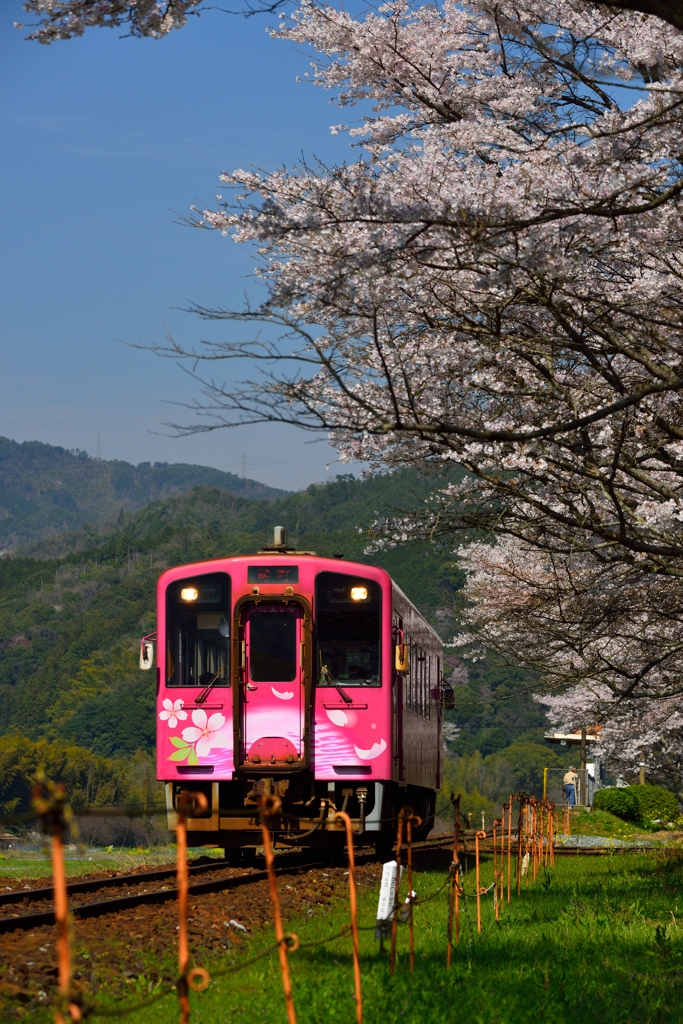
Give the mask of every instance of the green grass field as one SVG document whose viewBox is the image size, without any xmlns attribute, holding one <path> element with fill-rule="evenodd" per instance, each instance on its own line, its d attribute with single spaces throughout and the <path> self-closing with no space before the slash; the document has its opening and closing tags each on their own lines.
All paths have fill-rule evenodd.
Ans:
<svg viewBox="0 0 683 1024">
<path fill-rule="evenodd" d="M 67 849 L 65 860 L 67 877 L 81 877 L 86 874 L 115 871 L 122 872 L 140 868 L 174 864 L 176 857 L 176 845 L 154 847 L 150 849 L 122 848 L 89 848 L 85 851 L 76 847 Z M 0 853 L 0 878 L 28 880 L 50 877 L 52 868 L 49 849 L 29 850 L 19 846 L 16 850 L 5 850 Z M 204 848 L 189 851 L 190 858 L 213 856 L 221 859 L 223 851 Z"/>
<path fill-rule="evenodd" d="M 683 947 L 677 918 L 683 911 L 683 857 L 654 851 L 650 854 L 618 854 L 596 858 L 564 857 L 503 910 L 501 922 L 495 923 L 490 896 L 484 903 L 482 935 L 476 935 L 476 901 L 468 900 L 470 923 L 463 915 L 461 939 L 451 970 L 446 970 L 447 889 L 415 910 L 416 961 L 414 974 L 409 972 L 407 926 L 399 928 L 399 955 L 395 976 L 390 976 L 387 953 L 381 953 L 370 929 L 361 933 L 361 961 L 366 1024 L 463 1020 L 477 1024 L 543 1022 L 550 1024 L 655 1024 L 680 1021 L 683 990 Z M 297 1017 L 301 1024 L 352 1024 L 354 1017 L 352 964 L 349 939 L 308 946 L 337 931 L 347 918 L 346 905 L 337 902 L 323 916 L 287 922 L 287 930 L 297 932 L 303 947 L 290 958 Z M 273 953 L 245 970 L 215 979 L 206 993 L 192 995 L 193 1021 L 211 1024 L 244 1021 L 286 1022 L 277 955 Z M 123 1019 L 162 1024 L 178 1019 L 174 995 Z M 429 871 L 416 875 L 416 890 L 424 900 L 444 882 L 444 872 Z M 378 889 L 366 887 L 359 893 L 361 924 L 372 926 Z M 247 959 L 272 943 L 272 933 L 256 935 L 241 957 Z M 205 966 L 216 971 L 240 961 L 232 957 Z M 145 977 L 138 978 L 137 995 L 150 992 Z M 475 887 L 472 870 L 465 881 L 469 892 Z M 491 879 L 491 865 L 484 866 L 483 883 Z M 100 990 L 98 1002 L 107 1005 L 106 991 Z"/>
</svg>

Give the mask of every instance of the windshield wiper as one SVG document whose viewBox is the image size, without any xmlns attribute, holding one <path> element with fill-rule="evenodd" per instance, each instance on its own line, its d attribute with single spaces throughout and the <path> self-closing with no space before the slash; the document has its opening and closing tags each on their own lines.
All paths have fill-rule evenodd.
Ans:
<svg viewBox="0 0 683 1024">
<path fill-rule="evenodd" d="M 336 687 L 345 703 L 349 704 L 353 703 L 352 698 L 347 695 L 343 689 L 340 682 L 333 677 L 327 665 L 321 665 L 319 680 L 319 684 L 324 685 L 330 684 Z"/>
<path fill-rule="evenodd" d="M 220 670 L 215 673 L 213 677 L 204 689 L 199 694 L 195 699 L 195 704 L 201 704 L 205 702 L 211 691 L 218 681 L 220 679 L 225 679 Z"/>
</svg>

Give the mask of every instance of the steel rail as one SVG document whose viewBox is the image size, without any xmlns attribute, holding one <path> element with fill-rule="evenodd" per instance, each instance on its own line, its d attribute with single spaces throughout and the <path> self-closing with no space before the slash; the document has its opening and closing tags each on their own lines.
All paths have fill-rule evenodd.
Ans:
<svg viewBox="0 0 683 1024">
<path fill-rule="evenodd" d="M 67 883 L 67 891 L 69 896 L 81 893 L 95 892 L 107 887 L 119 887 L 163 880 L 176 877 L 176 866 L 168 869 L 154 869 L 133 874 L 108 876 L 104 878 L 70 882 Z M 45 899 L 52 899 L 53 893 L 52 886 L 19 890 L 0 894 L 0 907 L 16 903 L 20 903 L 27 899 L 34 901 Z M 188 866 L 189 874 L 194 875 L 236 867 L 227 861 L 216 860 L 212 862 Z M 287 854 L 278 855 L 283 857 L 296 856 L 300 860 L 301 854 Z"/>
<path fill-rule="evenodd" d="M 115 875 L 97 879 L 91 879 L 84 881 L 67 882 L 67 889 L 68 895 L 95 892 L 107 887 L 118 887 L 165 880 L 176 876 L 176 868 L 152 870 L 128 875 Z M 22 902 L 27 899 L 33 901 L 52 899 L 53 893 L 52 886 L 29 888 L 4 893 L 0 893 L 0 907 Z M 212 865 L 201 864 L 188 869 L 195 874 L 228 867 L 228 863 L 218 862 Z"/>
<path fill-rule="evenodd" d="M 158 904 L 177 899 L 178 891 L 176 886 L 169 888 L 158 889 L 71 906 L 70 913 L 75 919 L 86 919 L 135 908 L 142 905 Z M 190 895 L 200 895 L 232 889 L 268 879 L 267 871 L 254 871 L 247 874 L 189 884 L 188 891 Z M 0 935 L 18 930 L 25 930 L 55 923 L 54 909 L 0 918 Z M 276 868 L 277 875 L 293 874 L 326 866 L 324 862 L 311 862 L 295 866 Z"/>
</svg>

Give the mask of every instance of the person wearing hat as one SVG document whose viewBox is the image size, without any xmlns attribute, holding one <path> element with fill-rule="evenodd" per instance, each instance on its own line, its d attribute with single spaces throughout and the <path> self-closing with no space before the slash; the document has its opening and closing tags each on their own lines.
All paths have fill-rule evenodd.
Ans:
<svg viewBox="0 0 683 1024">
<path fill-rule="evenodd" d="M 576 784 L 578 780 L 575 767 L 571 765 L 563 778 L 563 790 L 569 806 L 571 808 L 575 807 L 576 791 Z"/>
</svg>

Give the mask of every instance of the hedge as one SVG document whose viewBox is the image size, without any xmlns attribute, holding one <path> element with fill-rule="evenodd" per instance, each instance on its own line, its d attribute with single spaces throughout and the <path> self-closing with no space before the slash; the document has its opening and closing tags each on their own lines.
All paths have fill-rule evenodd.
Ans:
<svg viewBox="0 0 683 1024">
<path fill-rule="evenodd" d="M 632 821 L 640 821 L 646 824 L 658 821 L 666 824 L 678 818 L 679 812 L 678 802 L 673 793 L 663 787 L 652 785 L 636 785 L 623 788 L 609 787 L 597 791 L 594 798 L 594 808 L 612 813 L 623 820 Z"/>
<path fill-rule="evenodd" d="M 614 814 L 623 820 L 636 821 L 640 816 L 638 803 L 633 793 L 634 787 L 621 788 L 609 787 L 598 790 L 594 797 L 594 808 Z"/>
<path fill-rule="evenodd" d="M 646 823 L 657 821 L 664 823 L 675 821 L 680 813 L 677 799 L 670 791 L 660 786 L 646 784 L 629 787 L 629 791 L 633 794 L 638 806 L 638 816 L 640 820 Z"/>
</svg>

